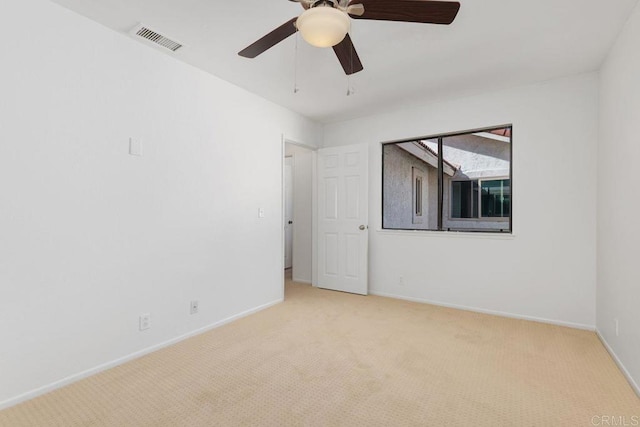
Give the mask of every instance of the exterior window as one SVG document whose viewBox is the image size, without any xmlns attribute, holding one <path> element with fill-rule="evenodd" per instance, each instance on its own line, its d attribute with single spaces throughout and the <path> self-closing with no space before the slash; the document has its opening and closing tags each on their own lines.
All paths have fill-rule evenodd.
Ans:
<svg viewBox="0 0 640 427">
<path fill-rule="evenodd" d="M 478 218 L 478 181 L 452 181 L 452 205 L 451 218 Z"/>
<path fill-rule="evenodd" d="M 510 197 L 510 179 L 501 179 L 499 180 L 485 180 L 481 181 L 481 198 L 480 200 L 482 217 L 500 218 L 509 217 L 510 213 L 511 198 Z"/>
<path fill-rule="evenodd" d="M 453 181 L 451 191 L 452 197 L 451 218 L 458 219 L 485 218 L 508 218 L 510 213 L 510 179 L 494 179 L 488 180 L 461 181 Z"/>
<path fill-rule="evenodd" d="M 503 127 L 383 144 L 383 164 L 382 229 L 484 232 L 510 233 L 512 229 L 512 181 L 511 176 L 512 126 Z"/>
<path fill-rule="evenodd" d="M 424 197 L 426 189 L 425 184 L 425 176 L 423 171 L 415 167 L 412 167 L 412 178 L 413 186 L 412 197 L 413 201 L 412 224 L 423 224 L 424 209 L 426 205 L 425 202 Z"/>
<path fill-rule="evenodd" d="M 418 216 L 422 216 L 422 178 L 420 177 L 416 177 L 415 182 L 415 215 Z"/>
</svg>

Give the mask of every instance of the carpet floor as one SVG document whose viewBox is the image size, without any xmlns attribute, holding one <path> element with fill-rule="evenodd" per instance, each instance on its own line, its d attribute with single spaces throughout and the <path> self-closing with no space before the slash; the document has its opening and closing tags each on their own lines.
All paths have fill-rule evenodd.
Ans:
<svg viewBox="0 0 640 427">
<path fill-rule="evenodd" d="M 605 416 L 631 421 L 640 415 L 640 401 L 594 333 L 567 328 L 373 296 L 365 297 L 323 290 L 289 281 L 286 285 L 286 302 L 0 412 L 0 426 L 427 426 L 591 426 Z"/>
</svg>

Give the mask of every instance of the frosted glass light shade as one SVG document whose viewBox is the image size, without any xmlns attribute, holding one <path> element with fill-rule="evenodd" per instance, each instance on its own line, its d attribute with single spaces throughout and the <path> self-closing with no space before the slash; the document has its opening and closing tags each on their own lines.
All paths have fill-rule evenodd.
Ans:
<svg viewBox="0 0 640 427">
<path fill-rule="evenodd" d="M 310 44 L 317 47 L 331 47 L 336 45 L 344 39 L 350 28 L 350 19 L 347 14 L 335 8 L 328 6 L 319 6 L 309 9 L 301 14 L 296 23 L 297 28 L 301 33 L 304 40 Z"/>
</svg>

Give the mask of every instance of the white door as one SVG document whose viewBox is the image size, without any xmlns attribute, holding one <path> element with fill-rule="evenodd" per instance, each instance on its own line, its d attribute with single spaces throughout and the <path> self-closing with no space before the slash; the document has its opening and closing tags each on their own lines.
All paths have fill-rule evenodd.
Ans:
<svg viewBox="0 0 640 427">
<path fill-rule="evenodd" d="M 368 231 L 368 145 L 356 145 L 330 148 L 318 150 L 318 167 L 317 171 L 318 185 L 318 251 L 317 255 L 318 277 L 318 287 L 364 295 L 368 293 L 367 271 Z"/>
<path fill-rule="evenodd" d="M 285 213 L 284 217 L 285 225 L 284 223 L 285 237 L 285 269 L 292 267 L 292 257 L 293 235 L 293 161 L 292 157 L 285 157 L 285 164 L 284 178 L 285 184 Z"/>
</svg>

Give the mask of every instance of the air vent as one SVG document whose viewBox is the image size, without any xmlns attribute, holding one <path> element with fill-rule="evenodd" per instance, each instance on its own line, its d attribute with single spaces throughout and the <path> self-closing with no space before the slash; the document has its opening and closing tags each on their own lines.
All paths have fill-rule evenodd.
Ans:
<svg viewBox="0 0 640 427">
<path fill-rule="evenodd" d="M 132 35 L 145 39 L 149 42 L 153 43 L 174 52 L 184 46 L 180 43 L 160 34 L 146 26 L 140 24 L 135 27 L 131 32 Z"/>
</svg>

